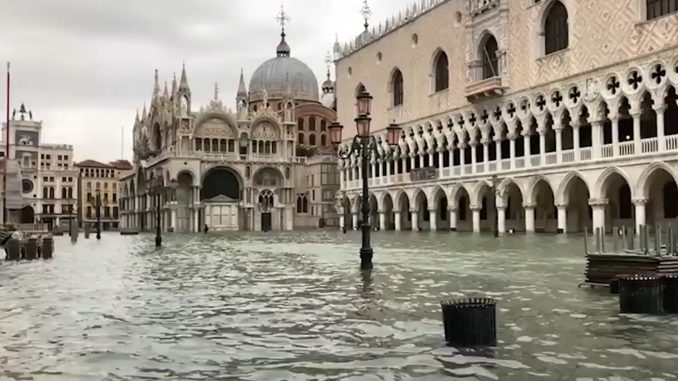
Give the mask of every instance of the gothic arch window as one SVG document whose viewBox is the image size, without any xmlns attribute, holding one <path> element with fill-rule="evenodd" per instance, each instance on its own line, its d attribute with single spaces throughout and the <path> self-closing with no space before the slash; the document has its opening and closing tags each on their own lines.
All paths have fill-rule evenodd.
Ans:
<svg viewBox="0 0 678 381">
<path fill-rule="evenodd" d="M 303 145 L 305 144 L 304 139 L 304 135 L 303 133 L 299 133 L 298 136 L 298 143 L 299 145 Z"/>
<path fill-rule="evenodd" d="M 327 128 L 327 121 L 323 119 L 322 119 L 320 124 L 320 128 L 321 132 L 326 132 Z"/>
<path fill-rule="evenodd" d="M 49 190 L 49 198 L 51 199 L 55 199 L 55 189 L 52 187 L 50 187 Z"/>
<path fill-rule="evenodd" d="M 62 199 L 66 199 L 67 197 L 67 189 L 64 187 L 62 187 L 62 193 L 61 197 Z"/>
<path fill-rule="evenodd" d="M 304 120 L 303 118 L 299 118 L 298 121 L 298 128 L 299 130 L 303 130 L 304 128 Z"/>
<path fill-rule="evenodd" d="M 73 188 L 68 188 L 68 197 L 69 199 L 73 199 Z"/>
<path fill-rule="evenodd" d="M 664 16 L 678 11 L 678 0 L 646 0 L 646 8 L 647 20 L 650 20 Z"/>
<path fill-rule="evenodd" d="M 327 142 L 326 135 L 321 135 L 321 146 L 326 146 L 327 144 Z"/>
<path fill-rule="evenodd" d="M 315 131 L 316 127 L 316 118 L 313 116 L 312 115 L 309 119 L 309 131 Z"/>
<path fill-rule="evenodd" d="M 43 199 L 48 199 L 49 195 L 49 192 L 48 187 L 44 187 L 43 190 Z"/>
<path fill-rule="evenodd" d="M 549 10 L 544 25 L 545 54 L 553 53 L 567 48 L 569 44 L 569 36 L 568 13 L 566 8 L 560 1 L 556 1 Z"/>
<path fill-rule="evenodd" d="M 496 40 L 494 36 L 489 34 L 484 38 L 480 51 L 482 62 L 482 79 L 486 79 L 495 77 L 499 76 L 498 53 L 498 45 Z"/>
<path fill-rule="evenodd" d="M 397 67 L 392 75 L 391 81 L 392 103 L 393 106 L 401 106 L 404 102 L 404 82 L 402 73 Z"/>
<path fill-rule="evenodd" d="M 316 136 L 313 134 L 312 133 L 309 137 L 309 145 L 311 146 L 315 146 L 316 144 Z"/>
<path fill-rule="evenodd" d="M 297 214 L 307 214 L 308 212 L 308 200 L 307 193 L 302 193 L 297 195 Z"/>
<path fill-rule="evenodd" d="M 434 62 L 435 84 L 435 92 L 441 91 L 449 88 L 449 63 L 447 55 L 444 51 L 440 51 L 437 55 Z"/>
</svg>

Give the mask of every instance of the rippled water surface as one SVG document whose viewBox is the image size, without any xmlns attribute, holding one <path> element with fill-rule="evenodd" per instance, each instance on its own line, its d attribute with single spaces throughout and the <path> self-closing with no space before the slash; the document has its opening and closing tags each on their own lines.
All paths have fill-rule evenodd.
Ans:
<svg viewBox="0 0 678 381">
<path fill-rule="evenodd" d="M 0 380 L 156 380 L 477 380 L 674 380 L 678 372 L 678 317 L 619 316 L 616 299 L 603 290 L 577 289 L 584 267 L 581 239 L 549 236 L 494 238 L 487 236 L 382 232 L 374 234 L 375 270 L 365 275 L 358 270 L 358 233 L 310 232 L 262 235 L 165 236 L 165 249 L 154 250 L 152 236 L 125 237 L 105 234 L 100 242 L 83 238 L 73 247 L 66 237 L 57 238 L 55 260 L 18 263 L 0 263 Z M 499 299 L 499 346 L 491 351 L 471 353 L 444 346 L 439 302 L 443 299 L 486 294 Z"/>
</svg>

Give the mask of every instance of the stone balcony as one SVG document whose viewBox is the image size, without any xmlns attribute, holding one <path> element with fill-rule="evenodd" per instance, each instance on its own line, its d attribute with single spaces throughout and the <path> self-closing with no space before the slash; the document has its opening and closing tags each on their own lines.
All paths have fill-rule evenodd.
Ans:
<svg viewBox="0 0 678 381">
<path fill-rule="evenodd" d="M 369 187 L 377 187 L 401 186 L 411 184 L 437 183 L 459 179 L 487 178 L 488 176 L 497 175 L 501 177 L 509 177 L 513 175 L 528 172 L 542 173 L 546 171 L 597 163 L 603 165 L 621 165 L 625 160 L 643 159 L 649 162 L 661 156 L 671 156 L 675 157 L 678 153 L 678 135 L 669 135 L 660 139 L 656 137 L 613 144 L 607 144 L 596 148 L 592 147 L 585 147 L 555 152 L 536 153 L 529 156 L 522 156 L 506 159 L 450 166 L 430 169 L 438 171 L 436 176 L 421 176 L 418 169 L 409 173 L 391 174 L 384 176 L 369 178 Z M 362 185 L 360 179 L 346 180 L 340 189 L 344 191 L 356 191 L 361 189 Z"/>
<path fill-rule="evenodd" d="M 502 81 L 501 77 L 492 77 L 472 83 L 466 86 L 466 97 L 471 102 L 483 100 L 488 98 L 502 95 L 505 91 L 505 87 L 502 86 Z"/>
</svg>

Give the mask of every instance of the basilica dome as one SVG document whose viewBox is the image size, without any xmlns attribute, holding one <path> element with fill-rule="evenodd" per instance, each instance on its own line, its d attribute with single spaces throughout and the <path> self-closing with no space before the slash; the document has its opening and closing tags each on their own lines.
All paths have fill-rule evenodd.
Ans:
<svg viewBox="0 0 678 381">
<path fill-rule="evenodd" d="M 306 64 L 299 60 L 290 56 L 290 48 L 286 41 L 283 33 L 282 40 L 278 46 L 277 51 L 277 56 L 268 60 L 258 67 L 251 77 L 249 89 L 250 91 L 250 100 L 255 101 L 263 99 L 265 92 L 268 98 L 283 98 L 292 97 L 298 100 L 319 101 L 319 91 L 317 79 L 310 68 Z"/>
</svg>

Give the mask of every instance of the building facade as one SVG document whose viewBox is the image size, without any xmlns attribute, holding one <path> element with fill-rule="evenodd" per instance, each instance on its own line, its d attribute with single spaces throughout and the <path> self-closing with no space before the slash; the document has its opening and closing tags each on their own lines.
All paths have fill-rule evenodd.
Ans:
<svg viewBox="0 0 678 381">
<path fill-rule="evenodd" d="M 357 157 L 340 162 L 341 186 L 337 204 L 343 226 L 354 227 L 360 223 L 360 176 L 369 176 L 371 223 L 386 229 L 490 231 L 497 217 L 499 230 L 576 232 L 591 227 L 637 226 L 674 219 L 678 216 L 676 177 L 678 170 L 678 16 L 675 2 L 652 0 L 585 1 L 581 0 L 433 0 L 415 4 L 388 22 L 367 30 L 347 45 L 336 45 L 338 121 L 349 126 L 354 118 L 353 98 L 364 88 L 374 96 L 372 129 L 381 130 L 394 120 L 403 127 L 402 139 L 395 150 L 383 143 L 384 159 L 371 162 L 368 173 L 362 175 Z M 377 138 L 386 141 L 377 130 Z"/>
<path fill-rule="evenodd" d="M 323 191 L 335 194 L 338 190 L 338 182 L 317 183 L 317 190 L 299 181 L 318 172 L 322 178 L 322 160 L 334 160 L 335 154 L 326 135 L 327 125 L 336 119 L 335 111 L 321 103 L 333 104 L 334 83 L 330 81 L 323 84 L 322 102 L 316 77 L 306 64 L 292 57 L 283 29 L 282 39 L 277 48 L 275 57 L 264 62 L 253 74 L 248 89 L 242 72 L 237 93 L 235 110 L 226 107 L 220 99 L 217 85 L 212 101 L 206 107 L 194 108 L 185 66 L 178 81 L 174 80 L 170 91 L 167 86 L 161 93 L 157 71 L 150 108 L 137 115 L 134 128 L 135 169 L 122 177 L 121 224 L 127 229 L 152 230 L 156 224 L 156 212 L 160 210 L 162 229 L 180 232 L 200 232 L 206 224 L 212 231 L 261 231 L 316 227 L 338 222 L 336 209 L 325 207 L 327 201 L 321 197 Z M 335 176 L 339 173 L 333 164 Z"/>
<path fill-rule="evenodd" d="M 95 226 L 97 220 L 96 213 L 96 207 L 97 195 L 99 195 L 100 205 L 100 220 L 103 230 L 119 229 L 119 212 L 120 180 L 121 174 L 132 169 L 132 164 L 125 160 L 120 160 L 110 163 L 103 163 L 92 160 L 86 160 L 75 164 L 78 171 L 78 218 L 81 223 Z"/>
<path fill-rule="evenodd" d="M 33 113 L 22 104 L 18 112 L 14 109 L 10 123 L 10 158 L 18 162 L 21 170 L 21 181 L 23 204 L 22 210 L 9 218 L 8 222 L 29 224 L 34 223 L 42 223 L 47 225 L 50 229 L 56 226 L 62 227 L 67 226 L 70 219 L 75 218 L 74 210 L 76 205 L 77 177 L 78 173 L 73 164 L 73 146 L 66 144 L 46 144 L 41 141 L 42 121 L 33 120 Z M 2 142 L 1 155 L 5 157 L 5 142 Z M 3 122 L 2 137 L 6 137 L 6 126 Z"/>
</svg>

